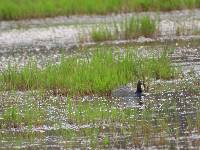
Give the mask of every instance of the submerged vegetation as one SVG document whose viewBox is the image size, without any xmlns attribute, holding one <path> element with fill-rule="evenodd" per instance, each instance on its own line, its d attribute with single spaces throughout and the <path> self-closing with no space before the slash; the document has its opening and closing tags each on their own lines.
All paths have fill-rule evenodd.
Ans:
<svg viewBox="0 0 200 150">
<path fill-rule="evenodd" d="M 171 66 L 170 60 L 165 52 L 159 56 L 154 56 L 150 58 L 137 55 L 137 51 L 129 50 L 122 52 L 115 52 L 110 49 L 106 49 L 100 48 L 92 52 L 86 52 L 83 57 L 78 56 L 68 57 L 63 57 L 60 64 L 56 64 L 50 63 L 43 69 L 39 69 L 36 62 L 31 62 L 21 69 L 19 70 L 16 66 L 14 67 L 11 66 L 0 75 L 1 82 L 2 88 L 9 89 L 16 89 L 23 90 L 36 89 L 59 90 L 66 94 L 80 94 L 103 93 L 108 93 L 117 86 L 125 84 L 129 82 L 147 78 L 168 79 L 175 77 L 176 73 L 177 73 L 175 68 Z"/>
<path fill-rule="evenodd" d="M 55 19 L 56 24 L 52 24 L 45 21 L 45 25 L 38 26 L 38 21 L 29 21 L 27 26 L 25 21 L 11 21 L 11 24 L 3 22 L 1 28 L 5 37 L 0 47 L 2 56 L 0 66 L 0 149 L 183 149 L 200 149 L 200 96 L 199 39 L 188 41 L 173 40 L 175 36 L 199 34 L 199 27 L 184 22 L 191 22 L 193 17 L 198 20 L 194 24 L 198 24 L 199 15 L 192 16 L 190 11 L 177 12 L 178 16 L 183 16 L 180 20 L 173 16 L 172 23 L 170 16 L 163 17 L 159 24 L 154 16 L 144 16 L 140 12 L 138 17 L 126 14 L 127 18 L 122 21 L 102 24 L 92 25 L 92 30 L 77 31 L 79 27 L 85 29 L 91 25 L 78 26 L 74 29 L 75 25 L 63 27 L 63 23 L 59 22 Z M 116 13 L 126 13 L 136 11 L 168 11 L 172 10 L 200 8 L 200 0 L 56 0 L 0 0 L 0 20 L 24 19 L 75 15 L 90 15 Z M 139 80 L 144 81 L 144 95 L 139 95 L 138 100 L 132 98 L 133 90 L 129 85 L 134 85 Z M 114 98 L 112 92 L 117 88 L 132 90 L 125 98 Z M 12 45 L 4 41 L 19 33 L 18 27 L 23 30 L 20 34 L 24 39 L 29 36 L 34 38 L 27 38 L 29 42 L 11 40 Z M 112 42 L 98 43 L 98 41 L 121 40 L 126 40 L 123 45 L 108 45 Z M 164 29 L 169 27 L 169 36 L 170 42 L 166 42 L 161 30 L 161 23 Z M 74 36 L 67 36 L 68 32 L 79 35 L 79 43 L 75 43 L 71 40 Z M 154 42 L 144 43 L 142 38 L 140 43 L 130 43 L 141 36 L 146 37 L 145 40 Z M 97 43 L 86 43 L 87 49 L 84 42 L 92 40 Z M 80 50 L 72 49 L 79 44 L 80 43 Z M 60 34 L 65 30 L 64 41 Z M 159 34 L 161 43 L 156 41 Z M 57 25 L 63 29 L 57 31 Z M 47 25 L 51 30 L 46 32 Z M 10 36 L 13 31 L 17 33 Z M 33 57 L 37 59 L 30 59 L 29 56 Z M 40 31 L 46 38 L 40 35 Z M 29 32 L 29 22 L 31 35 Z M 142 103 L 138 103 L 139 98 Z M 40 30 L 34 29 L 43 28 Z"/>
<path fill-rule="evenodd" d="M 131 47 L 105 46 L 91 48 L 75 55 L 67 56 L 63 55 L 59 63 L 50 62 L 42 69 L 37 66 L 37 62 L 33 60 L 28 64 L 23 67 L 11 66 L 1 72 L 0 77 L 0 83 L 1 87 L 0 96 L 0 148 L 4 149 L 8 147 L 11 149 L 50 149 L 58 148 L 67 149 L 150 149 L 175 149 L 184 145 L 187 149 L 199 147 L 200 122 L 200 115 L 199 90 L 200 80 L 191 69 L 190 78 L 186 79 L 164 81 L 155 79 L 169 79 L 176 78 L 178 72 L 171 62 L 170 58 L 172 51 L 166 48 L 160 50 L 148 49 L 147 51 Z M 114 87 L 141 79 L 150 79 L 154 78 L 150 84 L 149 94 L 144 97 L 142 106 L 130 100 L 112 99 L 107 95 Z M 60 92 L 60 93 L 53 94 L 47 90 Z"/>
<path fill-rule="evenodd" d="M 0 20 L 19 19 L 33 18 L 42 17 L 51 17 L 61 15 L 69 15 L 92 14 L 101 14 L 126 12 L 137 11 L 166 11 L 178 9 L 183 9 L 190 8 L 188 9 L 196 8 L 200 7 L 200 0 L 126 0 L 128 1 L 120 0 L 61 0 L 57 1 L 47 0 L 22 0 L 18 1 L 14 0 L 0 0 Z"/>
<path fill-rule="evenodd" d="M 19 128 L 25 126 L 30 126 L 30 127 L 34 125 L 35 126 L 39 126 L 43 124 L 44 124 L 44 120 L 45 114 L 44 116 L 44 111 L 35 106 L 33 106 L 29 105 L 31 106 L 26 106 L 21 109 L 17 107 L 13 106 L 9 108 L 8 108 L 4 111 L 2 116 L 0 117 L 4 118 L 0 121 L 2 121 L 1 128 Z"/>
<path fill-rule="evenodd" d="M 23 99 L 24 103 L 21 105 L 17 100 L 17 98 L 12 101 L 16 104 L 8 103 L 12 98 L 8 95 L 4 97 L 4 101 L 0 102 L 5 106 L 0 114 L 0 129 L 6 132 L 1 132 L 0 141 L 1 147 L 8 142 L 12 143 L 12 146 L 22 146 L 26 148 L 33 144 L 34 148 L 38 146 L 40 147 L 44 145 L 47 147 L 51 147 L 53 145 L 59 145 L 59 147 L 70 148 L 110 148 L 128 148 L 126 147 L 136 148 L 153 147 L 159 149 L 165 148 L 170 149 L 176 147 L 175 143 L 184 142 L 190 144 L 194 147 L 198 147 L 199 143 L 197 138 L 192 139 L 192 135 L 200 135 L 200 115 L 199 111 L 200 105 L 197 97 L 198 92 L 192 93 L 195 95 L 189 103 L 187 101 L 187 90 L 190 90 L 194 83 L 199 83 L 199 80 L 190 80 L 176 85 L 172 82 L 170 86 L 173 91 L 171 95 L 167 94 L 161 96 L 162 91 L 160 91 L 154 96 L 145 101 L 145 109 L 140 109 L 136 107 L 125 107 L 119 106 L 120 100 L 110 101 L 103 98 L 94 99 L 91 101 L 66 97 L 61 98 L 60 96 L 54 97 L 49 96 L 43 93 L 30 95 L 28 99 Z M 185 89 L 183 97 L 181 99 L 180 94 L 183 89 Z M 53 143 L 48 142 L 49 137 L 53 139 Z M 167 89 L 169 87 L 163 84 L 162 87 Z M 182 112 L 192 112 L 194 113 L 183 114 Z M 29 109 L 19 110 L 21 107 Z M 189 136 L 184 140 L 184 135 Z M 12 131 L 6 130 L 4 129 L 12 129 Z M 177 87 L 180 92 L 177 92 Z M 45 117 L 50 115 L 52 117 Z M 62 124 L 68 124 L 65 126 Z M 195 86 L 194 88 L 199 88 Z"/>
<path fill-rule="evenodd" d="M 97 42 L 100 41 L 104 41 L 122 39 L 132 39 L 140 37 L 138 36 L 150 37 L 154 36 L 157 30 L 156 29 L 156 22 L 148 16 L 142 16 L 144 17 L 137 18 L 133 17 L 122 22 L 120 24 L 114 23 L 112 27 L 111 27 L 104 25 L 98 25 L 97 27 L 93 28 L 90 34 L 91 34 L 91 36 L 92 40 Z"/>
</svg>

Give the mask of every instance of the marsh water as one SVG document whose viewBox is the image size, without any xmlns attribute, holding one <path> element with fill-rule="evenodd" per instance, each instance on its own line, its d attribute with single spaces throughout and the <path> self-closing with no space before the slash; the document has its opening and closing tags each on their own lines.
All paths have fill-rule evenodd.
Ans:
<svg viewBox="0 0 200 150">
<path fill-rule="evenodd" d="M 152 131 L 152 134 L 146 135 L 137 133 L 131 129 L 134 127 L 123 121 L 84 123 L 86 122 L 74 122 L 67 116 L 68 112 L 67 106 L 69 98 L 61 95 L 56 96 L 49 93 L 43 94 L 39 91 L 1 91 L 0 96 L 0 114 L 12 106 L 16 106 L 22 110 L 25 107 L 30 107 L 37 106 L 46 112 L 43 123 L 31 126 L 25 125 L 18 126 L 11 123 L 3 127 L 3 118 L 0 118 L 0 149 L 91 149 L 95 148 L 100 149 L 118 149 L 116 148 L 126 149 L 199 149 L 200 145 L 200 128 L 199 124 L 200 96 L 200 37 L 198 33 L 200 28 L 200 10 L 175 11 L 168 13 L 159 13 L 160 21 L 158 25 L 159 31 L 158 36 L 153 38 L 147 38 L 141 37 L 131 41 L 116 41 L 100 43 L 101 47 L 108 48 L 110 47 L 123 50 L 132 49 L 137 51 L 143 55 L 156 54 L 161 51 L 170 50 L 169 56 L 172 60 L 173 64 L 182 70 L 183 74 L 180 79 L 165 81 L 153 79 L 150 83 L 150 88 L 148 93 L 144 98 L 144 105 L 140 106 L 136 104 L 119 100 L 112 100 L 107 97 L 101 97 L 91 96 L 79 97 L 78 101 L 93 103 L 95 101 L 109 101 L 109 104 L 119 109 L 137 109 L 139 114 L 147 109 L 154 111 L 151 115 L 152 129 L 157 129 L 156 124 L 167 118 L 167 127 L 157 134 Z M 63 17 L 34 20 L 0 22 L 0 70 L 3 71 L 11 64 L 22 67 L 31 60 L 35 60 L 41 69 L 50 61 L 59 63 L 63 54 L 68 55 L 79 55 L 83 52 L 78 48 L 82 44 L 79 40 L 78 35 L 83 33 L 88 40 L 84 44 L 87 48 L 91 50 L 100 45 L 92 42 L 88 36 L 88 32 L 94 24 L 109 23 L 112 21 L 121 20 L 125 17 L 129 17 L 134 14 L 123 14 L 123 15 L 83 17 Z M 187 33 L 180 35 L 176 35 L 176 27 L 182 25 Z M 151 12 L 150 15 L 155 18 L 159 15 Z M 136 14 L 143 15 L 146 13 Z"/>
</svg>

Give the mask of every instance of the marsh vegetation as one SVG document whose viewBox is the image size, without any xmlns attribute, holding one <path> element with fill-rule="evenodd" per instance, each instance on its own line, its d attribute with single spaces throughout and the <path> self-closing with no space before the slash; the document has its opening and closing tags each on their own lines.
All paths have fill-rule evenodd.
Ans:
<svg viewBox="0 0 200 150">
<path fill-rule="evenodd" d="M 151 92 L 154 91 L 153 88 L 162 88 L 153 95 L 145 99 L 145 108 L 141 109 L 140 107 L 130 107 L 129 103 L 120 102 L 120 100 L 111 100 L 101 97 L 82 98 L 57 96 L 55 97 L 42 92 L 33 92 L 21 93 L 17 92 L 1 93 L 4 97 L 1 102 L 1 105 L 4 106 L 1 115 L 1 121 L 0 125 L 1 129 L 1 147 L 9 146 L 12 142 L 12 147 L 16 148 L 25 147 L 23 148 L 38 147 L 51 148 L 55 147 L 70 148 L 128 148 L 126 147 L 139 148 L 150 147 L 159 149 L 166 148 L 171 148 L 182 145 L 181 143 L 195 147 L 199 147 L 199 141 L 192 136 L 198 136 L 200 124 L 199 119 L 200 115 L 198 110 L 200 105 L 198 100 L 199 87 L 198 89 L 199 80 L 196 79 L 188 81 L 182 81 L 177 84 L 174 83 L 164 84 L 160 87 L 159 83 L 152 86 Z M 167 91 L 169 87 L 171 91 Z M 191 86 L 194 88 L 191 90 Z"/>
<path fill-rule="evenodd" d="M 28 0 L 30 1 L 22 0 L 18 1 L 12 0 L 0 0 L 0 19 L 6 20 L 15 19 L 24 19 L 40 17 L 52 17 L 60 15 L 76 15 L 89 14 L 87 15 L 96 14 L 121 13 L 124 13 L 134 11 L 165 11 L 190 8 L 188 9 L 196 8 L 200 7 L 200 0 L 175 0 L 177 1 L 169 0 L 170 1 L 162 0 L 130 0 L 126 1 L 118 0 L 76 0 L 77 1 L 69 0 L 54 1 L 48 0 Z"/>
<path fill-rule="evenodd" d="M 21 21 L 0 21 L 0 145 L 0 149 L 183 149 L 198 149 L 200 145 L 200 101 L 200 66 L 199 9 L 191 10 L 167 12 L 140 12 L 137 11 L 163 11 L 200 8 L 200 0 L 110 0 L 62 0 L 58 1 L 42 0 L 22 0 L 18 1 L 12 0 L 0 0 L 0 20 L 10 20 L 15 19 Z M 130 99 L 123 99 L 119 97 L 112 97 L 112 90 L 132 85 L 131 89 L 133 94 L 138 80 L 145 82 L 144 94 L 141 98 L 142 104 Z M 79 15 L 71 17 L 62 17 L 43 19 L 30 19 L 36 18 L 60 16 Z M 112 13 L 112 16 L 81 16 L 84 15 L 107 15 Z M 113 15 L 113 13 L 124 13 L 119 15 Z M 181 41 L 179 37 L 184 37 Z"/>
<path fill-rule="evenodd" d="M 119 49 L 118 51 L 114 51 L 110 48 L 101 48 L 91 51 L 87 51 L 80 56 L 67 57 L 63 56 L 61 60 L 60 64 L 48 63 L 46 67 L 40 70 L 37 66 L 37 62 L 31 61 L 21 69 L 16 66 L 8 65 L 7 69 L 1 73 L 0 77 L 1 81 L 2 89 L 7 90 L 33 90 L 38 89 L 53 90 L 57 91 L 57 90 L 66 95 L 69 94 L 96 94 L 109 93 L 114 88 L 120 85 L 122 85 L 135 81 L 139 78 L 143 79 L 147 78 L 166 79 L 170 79 L 175 78 L 178 73 L 177 69 L 173 68 L 167 55 L 167 52 L 164 52 L 159 55 L 150 57 L 144 57 L 138 54 L 136 50 L 132 50 L 132 49 L 124 51 Z"/>
<path fill-rule="evenodd" d="M 180 80 L 179 77 L 183 77 L 180 68 L 173 65 L 171 56 L 174 51 L 169 48 L 164 50 L 159 53 L 152 50 L 146 55 L 137 49 L 131 48 L 107 46 L 102 46 L 98 48 L 95 47 L 74 55 L 68 56 L 63 55 L 59 63 L 48 62 L 44 68 L 39 68 L 36 61 L 30 60 L 30 63 L 20 68 L 16 66 L 10 66 L 1 73 L 1 105 L 0 122 L 1 134 L 0 139 L 2 148 L 8 147 L 13 148 L 71 148 L 108 148 L 148 148 L 150 147 L 159 149 L 168 148 L 181 147 L 184 143 L 188 148 L 192 146 L 195 148 L 199 146 L 198 137 L 200 124 L 199 119 L 199 100 L 200 84 L 198 76 L 191 73 L 189 78 Z M 112 99 L 109 94 L 111 90 L 117 87 L 131 82 L 135 83 L 138 78 L 145 78 L 149 85 L 149 91 L 150 95 L 145 96 L 144 105 L 142 106 L 132 102 L 119 99 Z"/>
<path fill-rule="evenodd" d="M 141 36 L 147 37 L 151 37 L 155 36 L 155 33 L 158 32 L 156 26 L 156 21 L 152 19 L 148 16 L 144 16 L 139 18 L 133 17 L 129 19 L 125 19 L 123 22 L 119 23 L 113 23 L 112 27 L 104 25 L 98 25 L 94 27 L 93 28 L 90 34 L 93 41 L 97 42 L 102 41 L 121 40 L 125 39 L 126 40 L 131 39 L 135 39 Z"/>
</svg>

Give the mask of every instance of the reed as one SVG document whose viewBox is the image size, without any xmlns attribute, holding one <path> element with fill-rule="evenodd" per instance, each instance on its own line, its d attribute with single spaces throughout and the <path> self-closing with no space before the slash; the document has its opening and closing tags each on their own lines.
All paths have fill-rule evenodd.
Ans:
<svg viewBox="0 0 200 150">
<path fill-rule="evenodd" d="M 18 1 L 14 0 L 0 0 L 0 20 L 23 19 L 37 18 L 46 17 L 52 17 L 60 15 L 69 16 L 69 15 L 96 14 L 101 14 L 116 13 L 136 11 L 168 11 L 178 9 L 188 9 L 196 8 L 200 7 L 200 0 L 167 0 L 169 1 L 163 0 L 130 0 L 126 1 L 120 0 L 75 0 L 77 1 L 71 0 L 61 0 L 57 1 L 47 0 L 22 0 Z"/>
<path fill-rule="evenodd" d="M 94 26 L 90 34 L 91 37 L 93 41 L 97 42 L 102 41 L 116 40 L 117 39 L 117 35 L 107 26 L 106 25 L 102 26 L 103 25 L 99 25 L 95 27 Z"/>
<path fill-rule="evenodd" d="M 117 23 L 113 23 L 110 27 L 107 25 L 99 25 L 93 28 L 90 34 L 91 37 L 93 41 L 97 42 L 102 41 L 114 40 L 133 39 L 137 38 L 140 36 L 149 37 L 153 37 L 155 34 L 157 30 L 156 27 L 156 21 L 152 19 L 148 16 L 145 16 L 141 17 L 135 18 L 137 17 L 131 17 L 130 19 L 126 19 L 122 22 L 118 24 Z"/>
<path fill-rule="evenodd" d="M 19 70 L 17 67 L 10 67 L 2 73 L 0 74 L 1 84 L 3 89 L 31 90 L 36 89 L 43 89 L 47 90 L 60 91 L 64 94 L 71 94 L 75 95 L 84 94 L 109 94 L 111 90 L 117 86 L 122 85 L 135 81 L 139 79 L 145 79 L 146 75 L 150 78 L 157 78 L 168 79 L 172 78 L 176 76 L 175 68 L 171 66 L 170 60 L 166 54 L 162 54 L 161 56 L 157 56 L 150 58 L 146 57 L 138 56 L 134 50 L 128 50 L 123 53 L 117 52 L 113 52 L 112 48 L 108 49 L 99 48 L 92 53 L 88 52 L 82 57 L 78 56 L 70 57 L 63 57 L 60 64 L 49 63 L 44 69 L 40 69 L 37 67 L 37 63 L 32 61 L 23 68 Z"/>
</svg>

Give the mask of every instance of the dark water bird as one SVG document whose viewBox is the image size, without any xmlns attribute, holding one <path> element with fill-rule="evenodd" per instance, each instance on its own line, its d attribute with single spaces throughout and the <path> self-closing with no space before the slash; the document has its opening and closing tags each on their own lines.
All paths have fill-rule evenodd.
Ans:
<svg viewBox="0 0 200 150">
<path fill-rule="evenodd" d="M 144 96 L 143 89 L 144 84 L 140 79 L 137 83 L 137 86 L 135 90 L 134 88 L 133 90 L 132 85 L 122 86 L 124 87 L 119 87 L 119 88 L 114 90 L 111 92 L 111 96 L 114 98 L 117 98 L 127 100 L 140 102 L 138 103 L 141 105 L 143 104 L 142 100 L 142 96 Z"/>
</svg>

